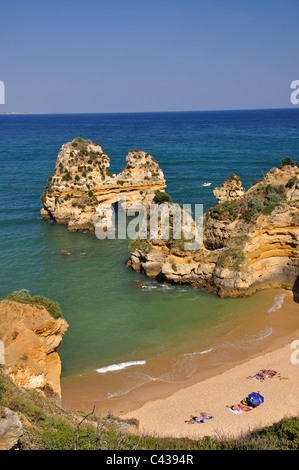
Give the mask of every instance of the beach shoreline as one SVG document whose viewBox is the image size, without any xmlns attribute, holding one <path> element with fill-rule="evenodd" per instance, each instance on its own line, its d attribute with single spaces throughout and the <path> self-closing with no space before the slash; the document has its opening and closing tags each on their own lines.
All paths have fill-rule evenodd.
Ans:
<svg viewBox="0 0 299 470">
<path fill-rule="evenodd" d="M 242 359 L 236 357 L 211 369 L 207 367 L 197 371 L 191 379 L 184 382 L 174 383 L 168 383 L 157 380 L 147 382 L 140 385 L 121 397 L 96 400 L 97 392 L 102 374 L 95 373 L 75 379 L 62 382 L 62 400 L 64 408 L 73 409 L 78 409 L 88 412 L 96 405 L 96 412 L 100 417 L 110 414 L 124 418 L 136 418 L 140 422 L 140 433 L 164 437 L 188 437 L 193 439 L 213 432 L 217 423 L 224 432 L 225 427 L 224 422 L 228 417 L 231 423 L 233 418 L 240 418 L 235 416 L 226 409 L 221 394 L 217 398 L 217 402 L 222 402 L 222 410 L 216 409 L 216 415 L 207 402 L 202 404 L 206 411 L 216 416 L 210 423 L 205 423 L 199 433 L 198 426 L 194 431 L 193 426 L 186 426 L 184 422 L 191 414 L 198 413 L 198 407 L 190 406 L 191 396 L 199 394 L 203 386 L 208 388 L 213 384 L 227 394 L 227 405 L 244 398 L 245 388 L 250 393 L 259 385 L 262 391 L 263 385 L 243 378 L 256 372 L 256 368 L 266 368 L 278 370 L 284 375 L 284 370 L 293 377 L 287 379 L 288 385 L 284 384 L 284 390 L 288 389 L 290 383 L 293 388 L 295 381 L 299 386 L 299 364 L 296 368 L 290 361 L 292 351 L 289 346 L 294 340 L 299 339 L 298 322 L 288 326 L 288 334 L 280 324 L 280 335 L 266 342 L 258 352 Z M 285 294 L 284 302 L 280 309 L 280 316 L 285 317 L 287 323 L 291 310 L 293 314 L 299 313 L 299 305 L 294 301 L 292 292 L 282 289 L 281 293 Z M 276 421 L 291 412 L 299 414 L 299 400 L 291 410 L 280 406 L 281 413 L 275 412 L 272 418 L 260 421 L 266 425 Z M 231 389 L 226 377 L 233 377 L 234 374 L 241 377 L 236 386 L 243 384 L 238 395 L 234 392 L 231 397 L 227 391 Z M 181 416 L 180 420 L 175 420 L 181 429 L 177 429 L 172 423 L 167 424 L 169 415 L 173 421 L 176 415 Z M 240 429 L 236 434 L 229 427 L 228 434 L 233 436 L 240 435 Z M 242 420 L 241 432 L 245 432 L 243 415 Z M 297 394 L 293 392 L 289 394 L 294 400 Z M 291 374 L 288 361 L 294 370 Z M 220 421 L 215 418 L 219 412 Z M 283 363 L 279 360 L 280 353 Z M 251 428 L 254 424 L 249 421 Z M 274 378 L 273 383 L 279 380 Z"/>
<path fill-rule="evenodd" d="M 207 436 L 220 439 L 237 439 L 253 431 L 273 424 L 286 417 L 299 416 L 299 398 L 298 394 L 299 378 L 299 364 L 292 364 L 291 356 L 294 351 L 290 344 L 229 369 L 221 374 L 207 379 L 192 386 L 178 391 L 166 399 L 151 401 L 137 410 L 124 414 L 121 418 L 128 419 L 134 418 L 138 420 L 140 434 L 148 436 L 199 439 Z M 249 411 L 235 414 L 229 409 L 233 405 L 237 405 L 252 392 L 261 394 L 265 401 L 259 406 Z M 248 378 L 263 369 L 274 369 L 282 375 L 260 382 Z M 213 418 L 203 423 L 189 423 L 190 416 L 200 416 L 201 411 L 211 414 Z"/>
</svg>

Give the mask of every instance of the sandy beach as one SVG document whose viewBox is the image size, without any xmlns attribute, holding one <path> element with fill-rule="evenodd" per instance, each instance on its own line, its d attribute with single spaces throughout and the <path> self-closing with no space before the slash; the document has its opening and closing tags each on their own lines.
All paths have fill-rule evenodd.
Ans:
<svg viewBox="0 0 299 470">
<path fill-rule="evenodd" d="M 62 383 L 63 407 L 88 411 L 96 404 L 97 414 L 104 416 L 109 412 L 116 416 L 139 419 L 140 434 L 164 437 L 186 437 L 196 439 L 207 436 L 235 438 L 254 429 L 269 425 L 287 416 L 299 416 L 299 364 L 292 363 L 291 357 L 299 358 L 299 353 L 291 346 L 294 341 L 299 340 L 299 331 L 298 326 L 299 304 L 294 301 L 292 292 L 282 291 L 285 297 L 282 307 L 271 313 L 273 332 L 271 336 L 255 343 L 256 352 L 248 357 L 242 357 L 237 350 L 234 359 L 213 367 L 201 368 L 189 383 L 167 383 L 152 381 L 134 389 L 128 394 L 116 400 L 96 400 L 103 380 L 113 380 L 113 373 L 106 376 L 95 373 Z M 229 406 L 237 404 L 251 392 L 260 392 L 264 397 L 264 403 L 251 411 L 234 414 L 229 410 Z M 281 374 L 271 379 L 267 379 L 261 382 L 246 378 L 257 373 L 261 369 L 273 369 Z M 202 411 L 213 415 L 213 419 L 200 424 L 184 423 L 193 415 L 198 416 Z"/>
<path fill-rule="evenodd" d="M 188 388 L 180 390 L 165 399 L 152 401 L 147 403 L 139 409 L 124 415 L 123 418 L 136 418 L 139 422 L 141 434 L 159 437 L 170 437 L 197 439 L 207 436 L 222 438 L 237 438 L 255 429 L 272 424 L 287 416 L 299 416 L 299 363 L 296 365 L 291 362 L 291 355 L 296 353 L 296 349 L 291 348 L 291 343 L 284 347 L 248 361 L 217 376 L 205 380 Z M 239 414 L 235 414 L 228 408 L 232 405 L 237 404 L 245 397 L 252 392 L 259 392 L 264 398 L 264 403 L 250 411 Z M 274 369 L 281 374 L 261 382 L 246 378 L 256 373 L 261 369 Z M 214 417 L 202 423 L 186 423 L 190 415 L 199 416 L 200 412 L 207 412 Z M 297 356 L 299 360 L 299 346 L 297 345 L 298 352 Z"/>
</svg>

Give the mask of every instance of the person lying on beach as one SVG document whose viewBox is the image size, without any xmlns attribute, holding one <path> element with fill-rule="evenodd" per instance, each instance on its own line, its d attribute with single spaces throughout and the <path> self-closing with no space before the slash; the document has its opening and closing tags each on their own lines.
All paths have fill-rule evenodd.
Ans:
<svg viewBox="0 0 299 470">
<path fill-rule="evenodd" d="M 253 409 L 260 405 L 255 405 L 251 403 L 248 399 L 248 397 L 247 397 L 243 399 L 242 399 L 239 404 L 230 406 L 227 405 L 227 406 L 230 410 L 231 411 L 235 413 L 240 413 L 243 411 L 247 412 L 252 410 Z"/>
<path fill-rule="evenodd" d="M 229 406 L 227 406 L 232 412 L 237 413 L 241 413 L 242 411 L 247 412 L 252 410 L 252 407 L 247 406 L 241 403 L 240 404 Z"/>
<path fill-rule="evenodd" d="M 189 420 L 184 421 L 187 423 L 204 423 L 204 422 L 203 418 L 199 420 L 199 417 L 195 416 L 193 416 L 191 415 Z"/>
<path fill-rule="evenodd" d="M 268 378 L 272 378 L 278 374 L 279 376 L 279 373 L 278 372 L 274 370 L 269 370 L 263 369 L 261 370 L 253 376 L 248 376 L 247 379 L 251 379 L 255 380 L 262 381 Z"/>
<path fill-rule="evenodd" d="M 205 412 L 201 412 L 200 415 L 201 415 L 203 419 L 208 420 L 212 419 L 213 417 L 212 415 Z"/>
<path fill-rule="evenodd" d="M 184 421 L 187 423 L 197 422 L 195 423 L 204 423 L 204 420 L 209 420 L 213 418 L 213 416 L 212 415 L 205 412 L 201 412 L 200 414 L 200 418 L 196 416 L 191 415 L 189 420 Z"/>
</svg>

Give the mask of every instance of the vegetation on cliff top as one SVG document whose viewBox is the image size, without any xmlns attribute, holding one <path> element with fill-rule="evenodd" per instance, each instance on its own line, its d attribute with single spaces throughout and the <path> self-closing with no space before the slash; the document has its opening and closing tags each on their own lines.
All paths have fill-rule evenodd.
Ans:
<svg viewBox="0 0 299 470">
<path fill-rule="evenodd" d="M 26 289 L 23 289 L 18 291 L 14 291 L 7 295 L 6 300 L 10 300 L 24 304 L 28 304 L 35 307 L 40 308 L 45 308 L 51 316 L 55 319 L 62 317 L 62 313 L 59 304 L 56 302 L 48 299 L 42 296 L 31 296 L 30 291 Z"/>
<path fill-rule="evenodd" d="M 213 219 L 227 221 L 232 221 L 240 219 L 247 223 L 255 222 L 260 213 L 266 215 L 270 215 L 277 206 L 286 200 L 287 191 L 294 186 L 297 181 L 297 177 L 295 176 L 288 180 L 286 184 L 267 184 L 263 178 L 261 181 L 255 180 L 250 190 L 241 197 L 231 201 L 225 201 L 216 205 L 208 210 L 205 216 L 206 220 Z M 286 166 L 297 167 L 296 163 L 289 157 L 285 157 L 279 167 L 283 172 Z"/>
</svg>

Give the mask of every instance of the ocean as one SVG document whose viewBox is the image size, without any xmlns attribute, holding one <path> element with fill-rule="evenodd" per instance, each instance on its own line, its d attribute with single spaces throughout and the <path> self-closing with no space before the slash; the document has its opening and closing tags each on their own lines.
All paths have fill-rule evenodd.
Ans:
<svg viewBox="0 0 299 470">
<path fill-rule="evenodd" d="M 218 186 L 233 173 L 239 175 L 246 190 L 257 179 L 287 156 L 299 161 L 299 109 L 233 111 L 110 114 L 46 115 L 0 115 L 0 168 L 1 174 L 0 197 L 0 297 L 5 297 L 10 291 L 26 288 L 34 295 L 42 295 L 59 302 L 63 313 L 70 326 L 59 349 L 62 365 L 62 382 L 96 372 L 103 378 L 99 398 L 121 396 L 147 380 L 157 380 L 179 382 L 187 381 L 200 369 L 201 361 L 209 357 L 211 366 L 227 361 L 236 351 L 245 356 L 270 341 L 274 333 L 273 320 L 283 301 L 281 294 L 266 290 L 249 298 L 237 299 L 223 299 L 191 287 L 161 285 L 125 267 L 129 256 L 127 240 L 98 240 L 92 233 L 69 233 L 66 227 L 40 218 L 41 203 L 40 198 L 48 178 L 53 172 L 58 152 L 63 144 L 79 136 L 100 143 L 110 158 L 110 169 L 114 174 L 125 167 L 125 157 L 132 148 L 138 148 L 151 154 L 159 162 L 167 182 L 167 191 L 175 202 L 186 204 L 203 204 L 205 210 L 214 205 L 213 187 Z M 60 256 L 61 249 L 72 251 L 72 256 Z M 121 373 L 120 380 L 110 380 L 111 375 Z M 141 290 L 137 287 L 136 280 L 146 283 Z M 202 186 L 209 181 L 211 186 Z"/>
</svg>

